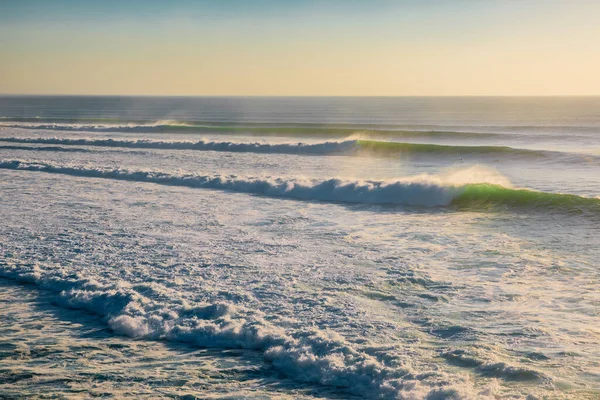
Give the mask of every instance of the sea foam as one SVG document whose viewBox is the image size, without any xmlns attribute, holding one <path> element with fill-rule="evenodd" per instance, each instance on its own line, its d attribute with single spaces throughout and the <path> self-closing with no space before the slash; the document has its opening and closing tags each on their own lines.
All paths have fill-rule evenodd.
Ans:
<svg viewBox="0 0 600 400">
<path fill-rule="evenodd" d="M 496 206 L 505 207 L 530 208 L 570 213 L 589 212 L 600 214 L 600 199 L 569 194 L 540 192 L 534 190 L 513 188 L 509 180 L 495 170 L 480 166 L 473 166 L 436 175 L 425 174 L 385 181 L 330 179 L 324 180 L 297 178 L 249 177 L 226 175 L 175 174 L 160 171 L 144 170 L 133 170 L 18 160 L 0 160 L 0 168 L 4 169 L 43 172 L 82 177 L 111 179 L 124 181 L 145 182 L 172 186 L 224 190 L 270 197 L 312 201 L 364 204 L 380 204 L 404 206 L 435 207 L 446 207 L 450 206 L 468 209 L 483 209 Z"/>
<path fill-rule="evenodd" d="M 509 181 L 497 172 L 481 167 L 472 167 L 438 175 L 425 174 L 417 176 L 388 181 L 353 181 L 334 178 L 323 180 L 273 178 L 269 177 L 242 177 L 234 176 L 183 174 L 179 175 L 157 171 L 115 169 L 98 167 L 92 168 L 84 166 L 12 160 L 0 162 L 0 168 L 44 172 L 94 178 L 102 178 L 198 188 L 219 189 L 273 197 L 331 202 L 374 204 L 383 204 L 432 207 L 449 205 L 464 191 L 465 185 L 482 182 L 498 185 L 510 185 Z"/>
<path fill-rule="evenodd" d="M 59 305 L 88 311 L 98 315 L 117 333 L 139 339 L 156 339 L 189 343 L 207 348 L 240 348 L 260 351 L 268 361 L 282 372 L 296 380 L 341 388 L 373 398 L 401 398 L 403 393 L 418 391 L 423 394 L 436 393 L 441 388 L 422 384 L 429 374 L 422 377 L 405 368 L 385 366 L 373 356 L 363 351 L 335 332 L 315 328 L 299 330 L 288 330 L 275 326 L 256 313 L 227 303 L 191 304 L 177 298 L 177 294 L 171 294 L 169 303 L 165 303 L 143 295 L 130 284 L 121 281 L 104 283 L 71 271 L 58 265 L 44 265 L 19 262 L 13 259 L 0 260 L 0 277 L 34 285 L 57 294 L 56 300 Z M 165 287 L 153 290 L 167 290 Z"/>
</svg>

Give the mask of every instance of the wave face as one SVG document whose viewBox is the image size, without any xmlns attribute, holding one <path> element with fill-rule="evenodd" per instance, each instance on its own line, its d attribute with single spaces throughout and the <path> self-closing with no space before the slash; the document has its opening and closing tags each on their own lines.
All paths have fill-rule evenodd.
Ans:
<svg viewBox="0 0 600 400">
<path fill-rule="evenodd" d="M 131 171 L 123 169 L 93 168 L 16 160 L 0 161 L 0 168 L 7 169 L 44 172 L 75 176 L 155 183 L 165 185 L 224 190 L 246 193 L 270 197 L 332 202 L 363 204 L 381 204 L 407 206 L 436 207 L 449 206 L 472 209 L 479 209 L 497 206 L 536 208 L 549 208 L 569 212 L 600 211 L 600 199 L 567 194 L 541 192 L 532 190 L 511 188 L 508 180 L 494 171 L 479 167 L 472 167 L 441 175 L 423 175 L 405 178 L 395 181 L 350 181 L 338 179 L 318 180 L 224 176 L 196 175 L 191 174 L 177 175 L 156 171 Z"/>
<path fill-rule="evenodd" d="M 357 140 L 357 146 L 362 150 L 367 152 L 382 153 L 414 153 L 437 154 L 462 155 L 473 154 L 508 155 L 541 156 L 546 156 L 554 152 L 537 150 L 521 149 L 504 146 L 470 146 L 450 145 L 411 143 L 387 142 L 368 140 Z"/>
<path fill-rule="evenodd" d="M 536 150 L 520 149 L 503 146 L 462 146 L 431 144 L 391 142 L 368 140 L 350 140 L 315 143 L 283 143 L 279 144 L 206 141 L 202 140 L 197 142 L 185 141 L 122 140 L 118 139 L 101 139 L 35 138 L 6 137 L 0 141 L 16 143 L 77 146 L 90 146 L 120 148 L 151 149 L 182 150 L 236 152 L 319 155 L 338 155 L 342 154 L 361 155 L 377 155 L 386 156 L 408 154 L 463 156 L 471 155 L 518 156 L 533 158 L 566 156 L 566 153 Z"/>
<path fill-rule="evenodd" d="M 466 185 L 462 190 L 460 194 L 453 199 L 452 203 L 457 206 L 473 208 L 492 205 L 546 209 L 562 210 L 568 212 L 582 212 L 589 211 L 600 212 L 600 198 L 585 197 L 571 194 L 553 193 L 543 192 L 524 189 L 512 189 L 497 185 L 483 183 Z"/>
</svg>

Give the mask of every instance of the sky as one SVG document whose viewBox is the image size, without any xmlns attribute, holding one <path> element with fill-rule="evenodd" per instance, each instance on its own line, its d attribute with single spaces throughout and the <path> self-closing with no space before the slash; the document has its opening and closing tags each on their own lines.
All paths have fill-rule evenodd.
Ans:
<svg viewBox="0 0 600 400">
<path fill-rule="evenodd" d="M 209 96 L 333 96 L 600 95 L 600 0 L 193 0 L 147 1 L 127 0 L 0 0 L 0 94 L 188 95 Z"/>
</svg>

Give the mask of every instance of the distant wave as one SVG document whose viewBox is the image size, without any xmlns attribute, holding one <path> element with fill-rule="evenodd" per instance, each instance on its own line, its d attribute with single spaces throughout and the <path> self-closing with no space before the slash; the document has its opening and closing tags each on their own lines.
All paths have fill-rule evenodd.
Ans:
<svg viewBox="0 0 600 400">
<path fill-rule="evenodd" d="M 16 146 L 6 145 L 0 145 L 0 150 L 19 150 L 38 151 L 61 152 L 89 152 L 91 151 L 86 149 L 80 148 L 75 148 L 55 146 L 34 146 L 36 147 L 28 146 L 22 146 L 14 145 Z"/>
<path fill-rule="evenodd" d="M 93 146 L 119 148 L 154 149 L 213 151 L 266 153 L 330 155 L 348 154 L 367 155 L 421 154 L 462 156 L 473 155 L 483 155 L 535 157 L 559 157 L 568 155 L 564 153 L 539 150 L 521 149 L 503 146 L 463 146 L 375 141 L 371 140 L 349 140 L 312 143 L 256 143 L 205 141 L 192 142 L 188 141 L 161 141 L 139 140 L 101 139 L 36 138 L 7 137 L 0 140 L 6 142 L 36 144 L 78 146 Z M 594 156 L 585 156 L 586 160 L 594 159 Z M 571 158 L 577 154 L 569 154 Z"/>
<path fill-rule="evenodd" d="M 421 128 L 406 129 L 372 126 L 328 125 L 300 124 L 287 125 L 265 124 L 236 124 L 214 123 L 198 121 L 122 121 L 98 119 L 37 119 L 33 118 L 11 119 L 0 119 L 0 128 L 18 128 L 22 129 L 91 132 L 152 133 L 220 133 L 283 136 L 318 136 L 347 137 L 351 135 L 371 136 L 400 137 L 450 137 L 473 138 L 497 137 L 501 134 L 493 133 L 455 131 Z"/>
<path fill-rule="evenodd" d="M 17 160 L 0 161 L 0 168 L 5 169 L 35 171 L 95 178 L 101 178 L 197 188 L 215 189 L 240 192 L 271 197 L 331 202 L 367 204 L 383 204 L 409 206 L 434 207 L 448 206 L 460 209 L 484 209 L 492 207 L 520 207 L 542 209 L 551 209 L 567 212 L 600 212 L 600 199 L 569 194 L 551 193 L 511 188 L 508 180 L 499 174 L 481 167 L 472 167 L 452 172 L 445 175 L 424 175 L 409 177 L 394 181 L 352 181 L 337 179 L 318 180 L 202 175 L 188 174 L 178 175 L 157 171 L 131 171 L 123 169 L 96 168 Z"/>
<path fill-rule="evenodd" d="M 119 148 L 154 149 L 187 150 L 212 151 L 239 152 L 292 154 L 316 154 L 321 155 L 345 153 L 355 148 L 356 141 L 325 142 L 312 144 L 298 143 L 271 144 L 257 143 L 227 142 L 204 141 L 190 142 L 153 141 L 145 140 L 87 139 L 41 138 L 0 138 L 0 141 L 7 142 L 83 146 L 93 146 Z"/>
</svg>

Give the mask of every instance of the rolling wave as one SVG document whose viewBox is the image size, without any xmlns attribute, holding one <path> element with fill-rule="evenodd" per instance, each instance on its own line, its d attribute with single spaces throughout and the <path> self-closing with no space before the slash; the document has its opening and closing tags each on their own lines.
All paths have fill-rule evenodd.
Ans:
<svg viewBox="0 0 600 400">
<path fill-rule="evenodd" d="M 352 181 L 337 179 L 318 180 L 225 176 L 216 175 L 174 174 L 157 171 L 131 171 L 124 169 L 97 168 L 17 160 L 0 160 L 0 168 L 6 169 L 44 172 L 74 176 L 154 183 L 164 185 L 224 190 L 271 197 L 313 201 L 365 204 L 379 204 L 428 207 L 448 207 L 478 210 L 494 207 L 505 207 L 528 208 L 569 212 L 600 212 L 600 199 L 568 194 L 542 192 L 526 189 L 512 189 L 507 179 L 492 171 L 479 167 L 472 167 L 456 171 L 443 175 L 423 175 L 405 178 L 394 181 Z"/>
<path fill-rule="evenodd" d="M 367 152 L 382 153 L 419 153 L 442 154 L 460 155 L 475 154 L 517 155 L 534 156 L 544 156 L 556 154 L 561 154 L 557 152 L 538 150 L 522 149 L 504 146 L 470 146 L 411 143 L 388 142 L 369 140 L 357 140 L 356 143 L 360 150 Z"/>
<path fill-rule="evenodd" d="M 28 150 L 37 151 L 62 152 L 90 152 L 90 150 L 82 148 L 76 148 L 78 147 L 73 148 L 56 146 L 38 146 L 34 147 L 28 146 L 23 146 L 13 145 L 15 146 L 7 145 L 0 145 L 0 150 L 23 150 L 30 151 Z"/>
<path fill-rule="evenodd" d="M 147 133 L 221 133 L 263 135 L 284 136 L 320 136 L 345 137 L 355 134 L 366 136 L 407 137 L 444 137 L 475 138 L 498 137 L 502 134 L 493 133 L 454 131 L 420 128 L 402 129 L 374 126 L 328 125 L 301 124 L 287 125 L 263 124 L 232 124 L 196 121 L 121 121 L 109 119 L 45 119 L 24 118 L 20 119 L 0 119 L 0 127 L 41 130 L 96 132 Z"/>
<path fill-rule="evenodd" d="M 88 139 L 7 137 L 0 140 L 4 142 L 53 145 L 110 147 L 119 148 L 154 149 L 212 151 L 264 153 L 293 154 L 336 155 L 343 154 L 366 155 L 380 155 L 384 156 L 401 154 L 444 155 L 458 156 L 481 155 L 536 157 L 552 157 L 559 158 L 568 154 L 559 152 L 538 150 L 522 149 L 503 146 L 464 146 L 429 144 L 392 142 L 368 140 L 348 140 L 313 143 L 255 143 L 206 141 L 202 140 L 197 142 L 183 141 L 122 140 L 118 139 Z M 592 156 L 586 156 L 588 162 Z M 569 154 L 573 158 L 576 154 Z"/>
<path fill-rule="evenodd" d="M 18 143 L 63 145 L 74 146 L 91 146 L 121 148 L 152 149 L 185 150 L 212 151 L 237 152 L 268 153 L 293 154 L 313 154 L 320 155 L 345 153 L 351 151 L 356 145 L 356 141 L 326 142 L 312 144 L 298 143 L 269 144 L 259 143 L 224 142 L 207 141 L 187 142 L 136 140 L 92 139 L 37 138 L 14 138 L 0 138 L 0 141 Z"/>
</svg>

